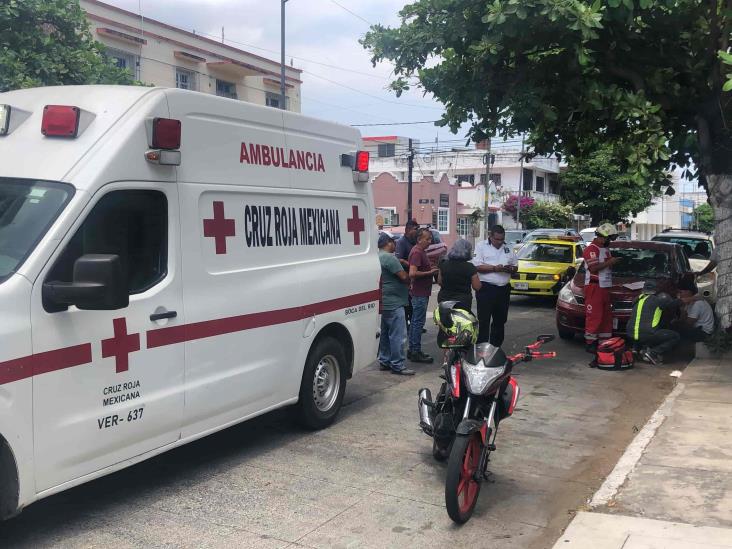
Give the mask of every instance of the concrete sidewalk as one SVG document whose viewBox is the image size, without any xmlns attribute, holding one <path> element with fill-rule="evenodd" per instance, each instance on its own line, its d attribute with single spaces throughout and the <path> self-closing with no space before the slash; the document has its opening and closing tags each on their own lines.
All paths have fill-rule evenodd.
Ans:
<svg viewBox="0 0 732 549">
<path fill-rule="evenodd" d="M 634 549 L 671 549 L 732 548 L 732 358 L 721 359 L 697 358 L 687 367 L 676 388 L 636 437 L 604 484 L 591 500 L 588 512 L 580 512 L 555 544 L 553 548 Z"/>
</svg>

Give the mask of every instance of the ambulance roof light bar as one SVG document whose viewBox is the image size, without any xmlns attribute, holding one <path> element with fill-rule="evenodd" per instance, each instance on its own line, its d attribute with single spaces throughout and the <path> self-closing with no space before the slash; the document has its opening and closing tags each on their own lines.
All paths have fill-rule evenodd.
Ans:
<svg viewBox="0 0 732 549">
<path fill-rule="evenodd" d="M 81 111 L 78 107 L 63 105 L 46 105 L 43 112 L 41 132 L 45 137 L 53 137 L 76 138 L 78 132 L 80 115 Z"/>
<path fill-rule="evenodd" d="M 9 126 L 10 121 L 11 109 L 10 105 L 6 105 L 2 104 L 4 105 L 0 105 L 0 136 L 4 136 L 8 134 Z"/>
</svg>

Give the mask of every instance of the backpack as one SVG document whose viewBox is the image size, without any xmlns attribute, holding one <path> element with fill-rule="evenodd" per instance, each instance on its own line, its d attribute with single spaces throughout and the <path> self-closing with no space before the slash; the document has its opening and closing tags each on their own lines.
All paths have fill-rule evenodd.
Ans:
<svg viewBox="0 0 732 549">
<path fill-rule="evenodd" d="M 620 337 L 612 337 L 598 344 L 596 356 L 596 367 L 600 369 L 613 370 L 629 369 L 633 367 L 634 363 L 634 357 L 632 351 L 626 348 L 626 344 L 624 339 Z"/>
</svg>

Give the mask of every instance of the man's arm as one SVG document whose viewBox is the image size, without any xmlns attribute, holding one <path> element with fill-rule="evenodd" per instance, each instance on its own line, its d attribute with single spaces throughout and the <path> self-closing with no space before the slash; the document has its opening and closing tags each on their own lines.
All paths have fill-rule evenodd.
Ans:
<svg viewBox="0 0 732 549">
<path fill-rule="evenodd" d="M 389 260 L 387 268 L 388 272 L 396 276 L 402 283 L 407 284 L 410 282 L 409 276 L 407 272 L 403 268 L 400 261 L 394 256 L 393 260 Z"/>
<path fill-rule="evenodd" d="M 434 268 L 428 271 L 418 271 L 416 264 L 410 264 L 409 269 L 409 277 L 413 279 L 428 277 L 432 277 L 435 274 L 439 272 L 439 268 Z"/>
</svg>

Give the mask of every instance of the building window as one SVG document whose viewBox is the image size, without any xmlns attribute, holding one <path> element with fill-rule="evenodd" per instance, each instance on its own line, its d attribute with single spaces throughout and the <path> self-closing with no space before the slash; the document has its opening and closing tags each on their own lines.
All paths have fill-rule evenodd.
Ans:
<svg viewBox="0 0 732 549">
<path fill-rule="evenodd" d="M 114 65 L 121 69 L 127 70 L 132 75 L 134 79 L 139 80 L 139 58 L 135 54 L 111 48 L 107 48 L 105 51 L 106 56 L 111 60 Z"/>
<path fill-rule="evenodd" d="M 449 208 L 439 207 L 437 213 L 437 224 L 436 229 L 442 234 L 449 233 Z"/>
<path fill-rule="evenodd" d="M 551 176 L 550 174 L 549 179 L 549 192 L 556 195 L 559 194 L 559 182 L 556 176 Z"/>
<path fill-rule="evenodd" d="M 266 104 L 267 106 L 275 108 L 281 108 L 281 95 L 278 93 L 270 92 L 266 92 L 265 96 Z M 289 97 L 285 96 L 286 109 L 289 109 Z"/>
<path fill-rule="evenodd" d="M 460 183 L 467 183 L 474 184 L 475 178 L 474 174 L 461 174 L 457 175 L 457 182 Z"/>
<path fill-rule="evenodd" d="M 394 227 L 399 225 L 399 217 L 397 213 L 397 209 L 394 207 L 382 207 L 377 209 L 377 213 L 383 216 L 385 226 L 390 226 Z"/>
<path fill-rule="evenodd" d="M 493 182 L 496 187 L 500 187 L 501 185 L 501 174 L 499 173 L 493 173 L 491 174 L 490 175 L 490 181 Z M 480 177 L 480 184 L 483 185 L 485 184 L 486 174 L 481 172 Z"/>
<path fill-rule="evenodd" d="M 195 73 L 191 71 L 184 69 L 176 67 L 176 88 L 188 90 L 196 90 L 195 81 Z"/>
<path fill-rule="evenodd" d="M 237 99 L 236 85 L 234 83 L 218 79 L 216 79 L 216 95 L 233 99 Z"/>
<path fill-rule="evenodd" d="M 395 157 L 395 144 L 388 143 L 386 144 L 378 144 L 378 157 Z"/>
<path fill-rule="evenodd" d="M 522 179 L 523 177 L 522 191 L 533 191 L 533 170 L 524 168 L 523 173 Z"/>
<path fill-rule="evenodd" d="M 433 210 L 432 213 L 432 221 L 431 225 L 436 228 L 438 223 L 438 215 L 437 211 Z"/>
<path fill-rule="evenodd" d="M 545 179 L 546 178 L 537 176 L 536 179 L 536 191 L 539 192 L 544 193 L 545 191 Z"/>
<path fill-rule="evenodd" d="M 470 236 L 471 222 L 470 218 L 466 217 L 458 217 L 457 224 L 457 232 L 459 237 L 463 238 L 467 238 Z"/>
</svg>

